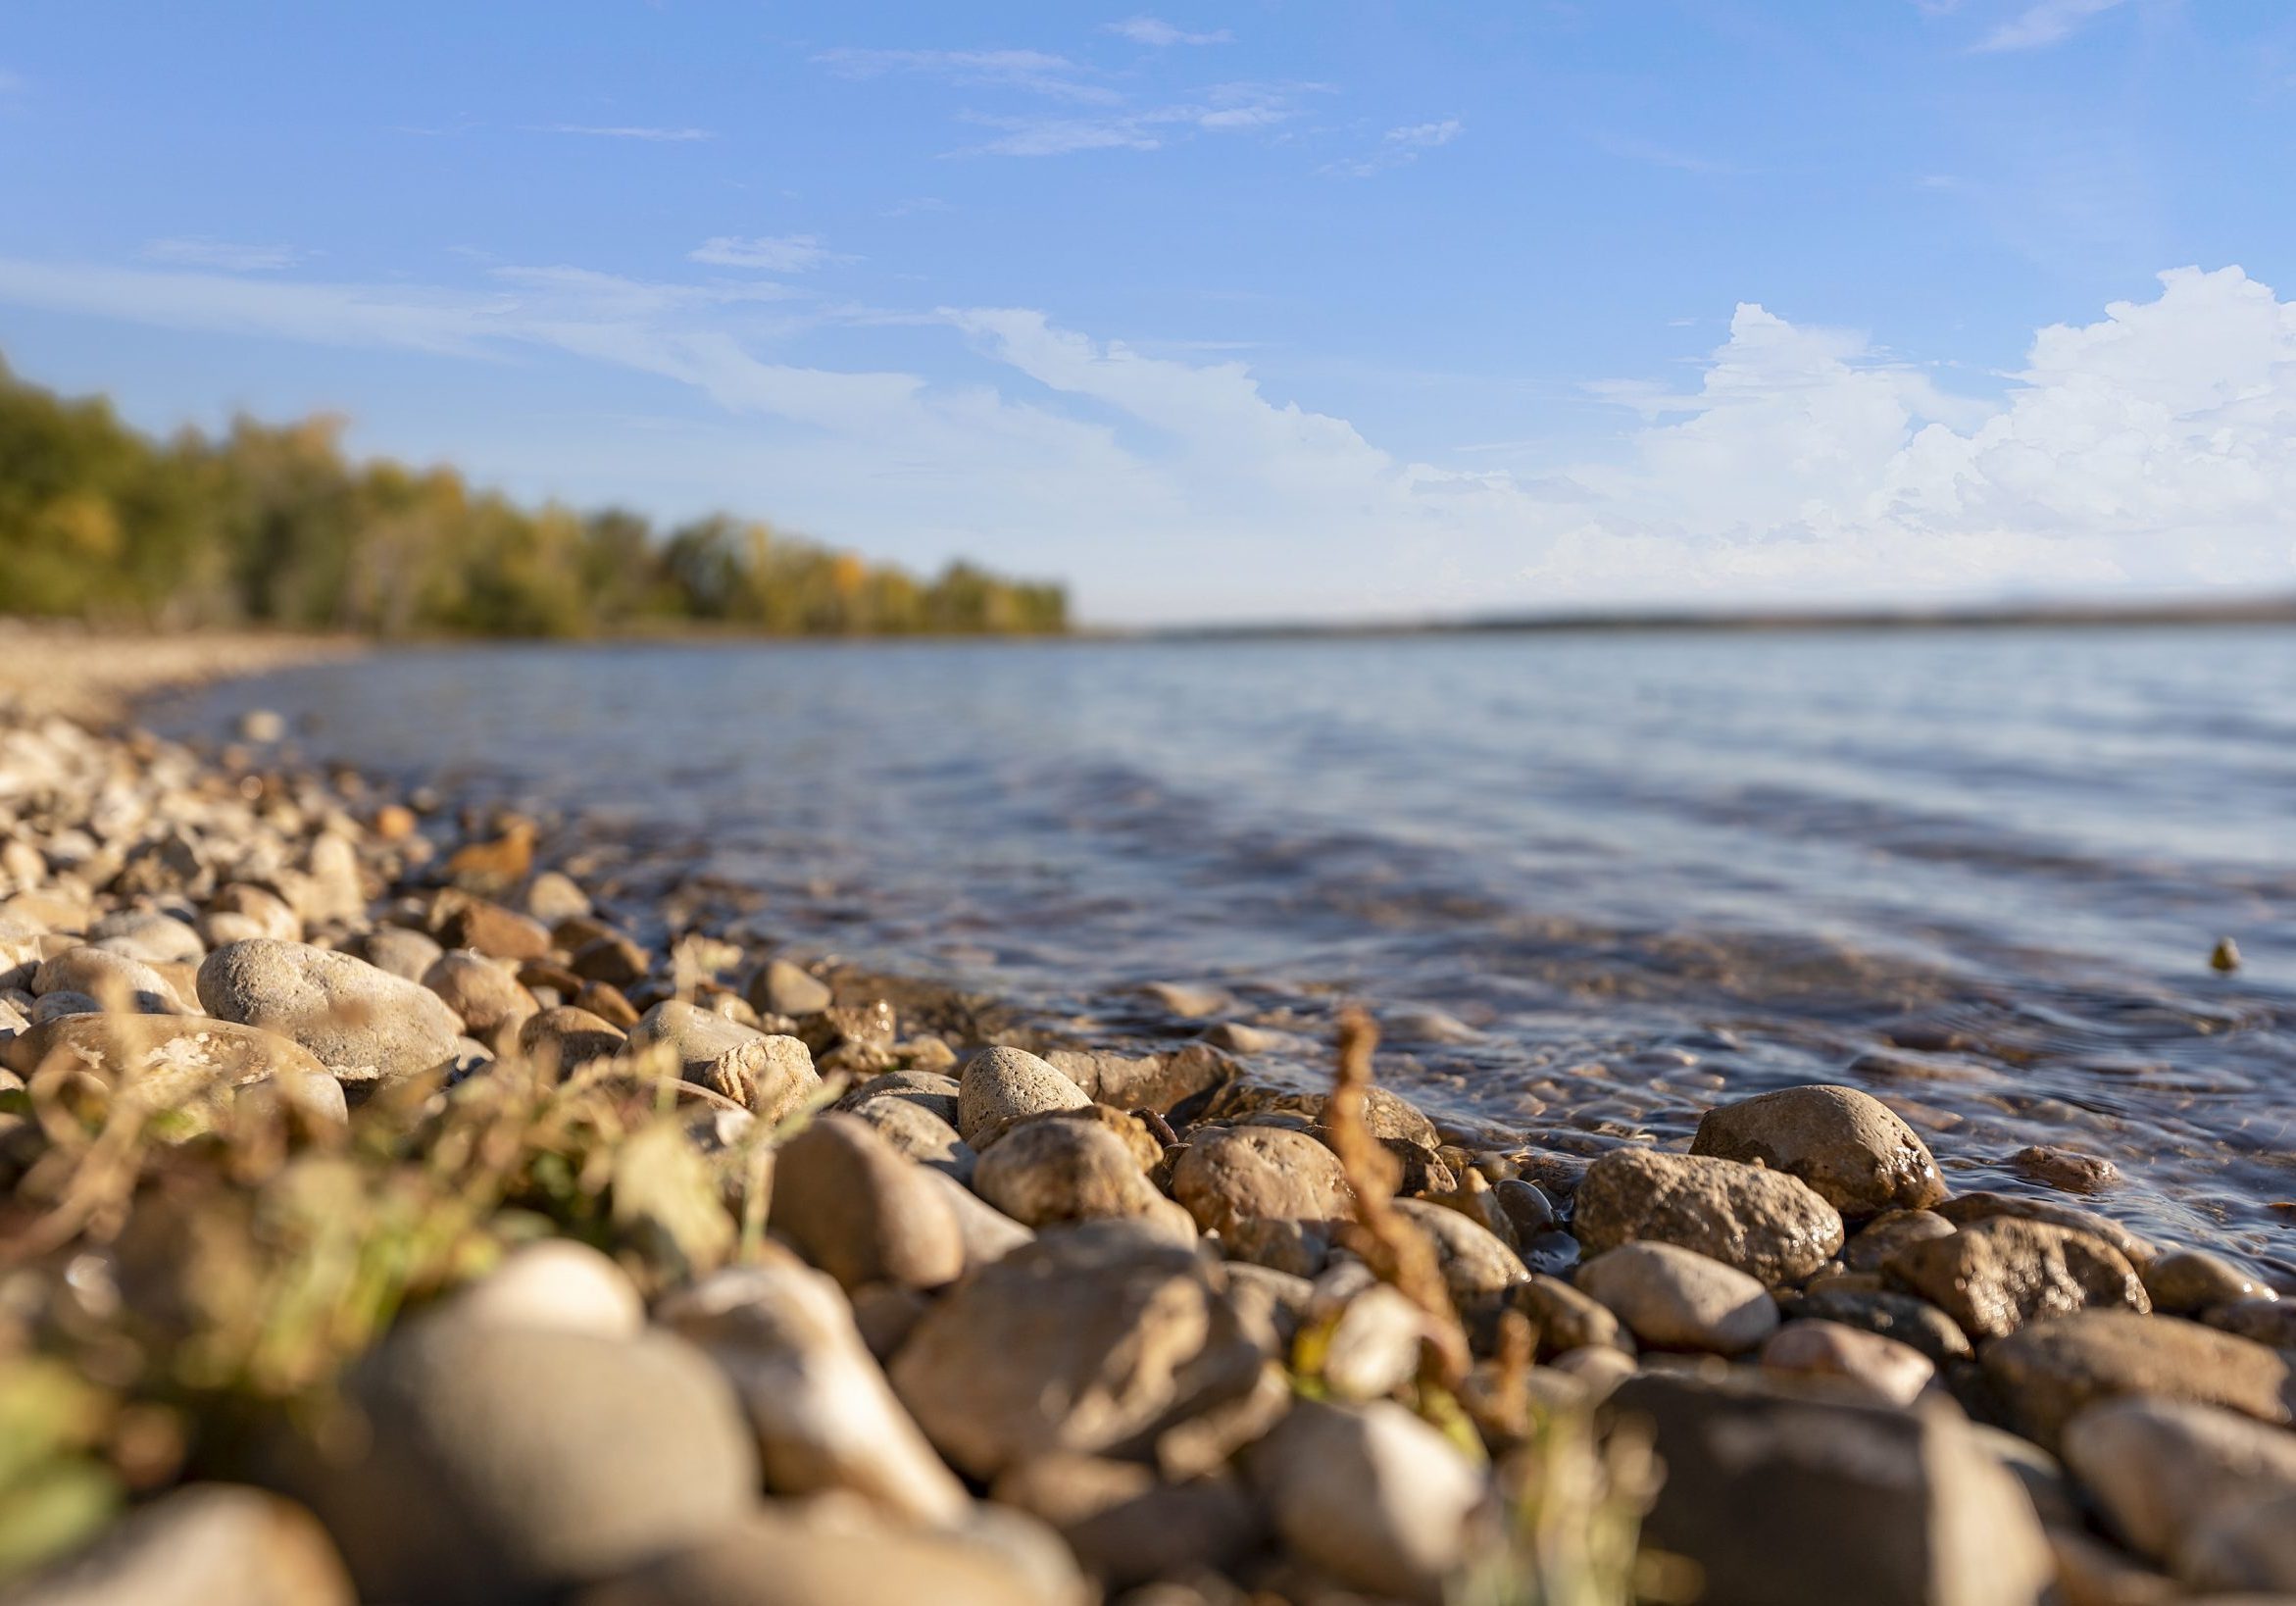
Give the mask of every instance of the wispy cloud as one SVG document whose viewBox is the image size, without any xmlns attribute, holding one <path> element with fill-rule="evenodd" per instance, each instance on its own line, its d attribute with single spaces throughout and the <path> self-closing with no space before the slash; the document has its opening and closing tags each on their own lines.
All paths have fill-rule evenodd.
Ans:
<svg viewBox="0 0 2296 1606">
<path fill-rule="evenodd" d="M 816 235 L 804 234 L 743 238 L 730 236 L 715 236 L 688 254 L 691 262 L 776 273 L 803 273 L 825 264 L 850 262 L 858 259 L 829 251 Z"/>
<path fill-rule="evenodd" d="M 2062 42 L 2072 35 L 2091 19 L 2124 4 L 2126 0 L 2040 0 L 1999 26 L 1972 47 L 1978 52 L 2002 52 L 2043 48 Z"/>
<path fill-rule="evenodd" d="M 1123 97 L 1096 79 L 1091 69 L 1056 54 L 1027 49 L 923 50 L 840 48 L 818 53 L 812 60 L 846 77 L 864 78 L 895 74 L 914 74 L 943 78 L 961 84 L 1006 87 L 1084 104 L 1116 105 Z"/>
<path fill-rule="evenodd" d="M 717 137 L 713 130 L 690 126 L 604 125 L 557 124 L 541 125 L 529 125 L 527 131 L 564 135 L 624 139 L 650 142 L 694 142 L 711 140 Z"/>
<path fill-rule="evenodd" d="M 1187 31 L 1160 19 L 1146 16 L 1136 16 L 1126 20 L 1106 25 L 1104 30 L 1138 44 L 1162 49 L 1175 45 L 1202 46 L 1232 42 L 1234 34 L 1225 29 L 1198 32 Z"/>
<path fill-rule="evenodd" d="M 8 96 L 22 92 L 26 86 L 25 81 L 21 75 L 4 68 L 0 68 L 0 96 Z"/>
<path fill-rule="evenodd" d="M 1599 148 L 1616 157 L 1648 165 L 1708 176 L 1743 176 L 1753 171 L 1739 163 L 1701 152 L 1687 151 L 1645 139 L 1599 134 L 1593 138 Z"/>
<path fill-rule="evenodd" d="M 209 268 L 237 273 L 275 272 L 285 270 L 308 258 L 309 253 L 287 245 L 234 243 L 209 237 L 166 237 L 147 242 L 140 254 L 148 260 L 179 266 Z"/>
<path fill-rule="evenodd" d="M 955 210 L 951 203 L 938 197 L 923 196 L 902 200 L 880 211 L 879 216 L 886 219 L 894 219 L 921 214 L 951 212 Z"/>
<path fill-rule="evenodd" d="M 1236 133 L 1271 127 L 1300 115 L 1299 94 L 1322 86 L 1232 83 L 1211 87 L 1199 100 L 1084 117 L 1043 118 L 966 113 L 962 121 L 1000 131 L 997 137 L 950 154 L 963 156 L 1041 157 L 1110 149 L 1155 151 L 1189 133 Z"/>
<path fill-rule="evenodd" d="M 1387 130 L 1379 145 L 1366 156 L 1325 165 L 1321 173 L 1363 179 L 1416 162 L 1423 152 L 1448 144 L 1464 131 L 1464 123 L 1457 118 L 1399 126 Z"/>
</svg>

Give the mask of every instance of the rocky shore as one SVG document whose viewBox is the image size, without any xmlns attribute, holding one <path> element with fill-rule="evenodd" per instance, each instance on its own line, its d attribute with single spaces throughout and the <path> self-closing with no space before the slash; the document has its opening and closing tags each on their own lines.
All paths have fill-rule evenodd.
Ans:
<svg viewBox="0 0 2296 1606">
<path fill-rule="evenodd" d="M 2296 1597 L 2296 1308 L 2235 1265 L 2073 1206 L 2083 1156 L 2036 1150 L 2034 1193 L 1950 1193 L 1923 1139 L 1864 1091 L 1808 1085 L 1717 1104 L 1684 1153 L 1625 1144 L 1592 1158 L 1443 1126 L 1380 1085 L 1369 1020 L 1345 1016 L 1325 1085 L 1276 1085 L 1254 1076 L 1248 1035 L 1207 1016 L 1183 1048 L 1065 1040 L 968 997 L 802 963 L 691 889 L 642 899 L 528 823 L 282 762 L 265 723 L 212 760 L 144 735 L 20 710 L 0 730 L 0 1599 L 50 1606 L 549 1602 L 593 1606 L 914 1602 L 1240 1606 L 1244 1602 L 2071 1606 Z"/>
</svg>

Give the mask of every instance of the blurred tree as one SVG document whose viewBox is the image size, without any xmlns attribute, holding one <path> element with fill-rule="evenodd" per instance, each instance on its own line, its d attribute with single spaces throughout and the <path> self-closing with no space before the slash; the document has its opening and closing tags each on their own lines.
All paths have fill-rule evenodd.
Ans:
<svg viewBox="0 0 2296 1606">
<path fill-rule="evenodd" d="M 254 623 L 396 635 L 425 632 L 563 636 L 658 627 L 683 621 L 774 634 L 1057 632 L 1067 629 L 1066 592 L 1058 584 L 1012 582 L 959 561 L 929 581 L 722 514 L 685 523 L 659 541 L 643 517 L 620 508 L 584 515 L 555 504 L 524 511 L 494 492 L 473 492 L 453 470 L 346 459 L 341 419 L 324 415 L 281 427 L 239 417 L 221 440 L 186 431 L 161 444 L 124 426 L 103 399 L 69 401 L 19 380 L 0 363 L 0 612 L 177 627 Z"/>
</svg>

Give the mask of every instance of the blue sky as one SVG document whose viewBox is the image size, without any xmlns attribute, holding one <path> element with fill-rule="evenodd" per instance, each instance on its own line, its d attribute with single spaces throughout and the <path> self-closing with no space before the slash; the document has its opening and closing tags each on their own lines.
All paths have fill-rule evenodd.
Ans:
<svg viewBox="0 0 2296 1606">
<path fill-rule="evenodd" d="M 0 22 L 0 351 L 21 374 L 69 390 L 105 389 L 145 425 L 340 410 L 359 449 L 454 464 L 521 493 L 680 516 L 724 506 L 874 554 L 929 565 L 956 553 L 1068 579 L 1099 622 L 2292 587 L 2296 570 L 2296 9 L 2279 0 L 1634 0 L 1497 3 L 797 5 L 622 0 L 373 7 L 31 0 Z"/>
</svg>

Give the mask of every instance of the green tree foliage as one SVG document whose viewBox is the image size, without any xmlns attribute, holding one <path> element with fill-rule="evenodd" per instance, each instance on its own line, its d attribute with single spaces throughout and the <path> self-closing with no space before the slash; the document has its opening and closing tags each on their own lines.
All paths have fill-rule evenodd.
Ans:
<svg viewBox="0 0 2296 1606">
<path fill-rule="evenodd" d="M 221 439 L 187 431 L 163 443 L 126 427 L 103 400 L 69 401 L 17 379 L 0 364 L 0 613 L 75 618 L 101 624 L 174 627 L 254 625 L 371 633 L 568 636 L 673 628 L 684 623 L 768 634 L 1055 633 L 1067 628 L 1066 593 L 1060 585 L 1012 581 L 960 562 L 928 579 L 721 515 L 693 521 L 659 537 L 642 516 L 617 508 L 584 515 L 555 504 L 531 510 L 467 485 L 455 471 L 351 460 L 340 447 L 341 421 L 324 417 L 276 427 L 242 419 Z"/>
</svg>

